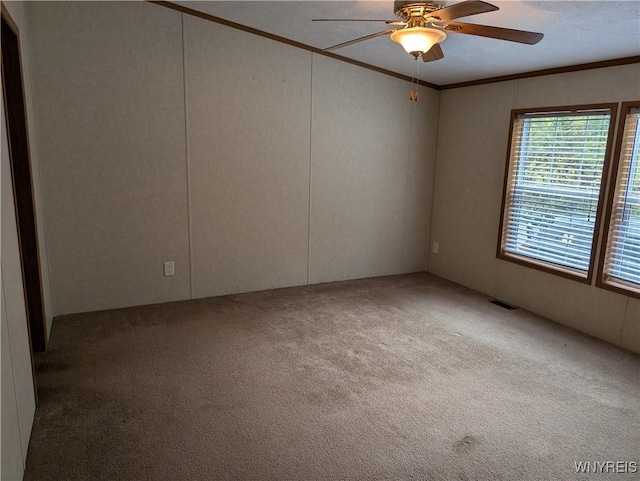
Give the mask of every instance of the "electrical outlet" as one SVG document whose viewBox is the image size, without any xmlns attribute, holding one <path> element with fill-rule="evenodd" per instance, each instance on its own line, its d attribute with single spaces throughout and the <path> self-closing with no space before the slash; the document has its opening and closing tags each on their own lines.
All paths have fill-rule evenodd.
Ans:
<svg viewBox="0 0 640 481">
<path fill-rule="evenodd" d="M 437 254 L 438 254 L 439 250 L 439 243 L 435 241 L 432 244 L 432 253 Z"/>
<path fill-rule="evenodd" d="M 164 276 L 174 276 L 175 274 L 175 268 L 173 260 L 168 262 L 164 262 Z"/>
</svg>

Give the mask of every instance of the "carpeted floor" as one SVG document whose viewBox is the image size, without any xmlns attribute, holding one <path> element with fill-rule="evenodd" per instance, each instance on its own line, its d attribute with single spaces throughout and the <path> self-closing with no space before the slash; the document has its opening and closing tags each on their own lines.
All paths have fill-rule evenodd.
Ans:
<svg viewBox="0 0 640 481">
<path fill-rule="evenodd" d="M 60 317 L 54 323 L 49 352 L 36 357 L 39 402 L 27 462 L 26 480 L 304 480 L 509 480 L 638 479 L 639 474 L 576 474 L 575 461 L 640 461 L 640 357 L 520 310 L 509 311 L 489 303 L 485 296 L 425 273 L 336 283 Z"/>
</svg>

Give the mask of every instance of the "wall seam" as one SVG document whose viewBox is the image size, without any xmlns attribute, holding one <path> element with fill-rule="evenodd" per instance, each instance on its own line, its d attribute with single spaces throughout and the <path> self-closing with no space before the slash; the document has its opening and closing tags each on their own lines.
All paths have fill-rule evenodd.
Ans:
<svg viewBox="0 0 640 481">
<path fill-rule="evenodd" d="M 311 227 L 311 207 L 312 185 L 312 174 L 313 130 L 313 74 L 314 54 L 311 53 L 310 84 L 309 113 L 310 113 L 309 122 L 309 164 L 308 187 L 308 215 L 307 238 L 307 262 L 306 271 L 307 275 L 306 284 L 308 285 L 310 281 L 310 261 Z"/>
<path fill-rule="evenodd" d="M 620 336 L 618 342 L 618 346 L 622 347 L 622 344 L 627 318 L 629 311 L 630 298 L 628 295 L 627 298 L 623 320 L 620 332 Z"/>
<path fill-rule="evenodd" d="M 17 391 L 15 383 L 15 373 L 13 363 L 13 356 L 11 350 L 11 336 L 9 327 L 8 312 L 6 306 L 6 297 L 4 289 L 5 284 L 2 266 L 0 261 L 0 274 L 2 286 L 2 307 L 4 312 L 4 316 L 7 323 L 7 340 L 9 348 L 9 355 L 12 381 L 14 393 L 14 400 L 16 408 L 16 415 L 18 423 L 19 449 L 20 448 L 22 468 L 23 468 L 23 474 L 26 467 L 26 457 L 22 447 L 22 432 L 20 418 L 20 411 L 18 407 Z"/>
<path fill-rule="evenodd" d="M 181 12 L 182 42 L 183 92 L 184 113 L 185 157 L 186 190 L 187 202 L 187 223 L 188 245 L 189 288 L 189 298 L 193 300 L 193 253 L 192 218 L 190 170 L 190 164 L 188 128 L 188 107 L 187 74 L 186 39 L 185 14 Z"/>
<path fill-rule="evenodd" d="M 408 194 L 409 172 L 410 172 L 413 149 L 412 135 L 414 111 L 414 103 L 412 100 L 409 115 L 409 127 L 408 131 L 409 137 L 407 156 L 404 193 L 403 210 L 403 217 L 401 234 L 400 255 L 400 264 L 399 262 L 400 272 L 405 272 L 404 265 L 406 230 L 407 204 Z M 417 87 L 416 92 L 417 94 Z"/>
<path fill-rule="evenodd" d="M 436 133 L 436 144 L 434 153 L 433 186 L 431 196 L 431 208 L 429 213 L 428 226 L 428 237 L 423 256 L 423 268 L 425 272 L 429 272 L 429 260 L 430 256 L 429 254 L 432 241 L 432 227 L 435 198 L 436 184 L 438 161 L 438 153 L 441 118 L 441 114 L 442 92 L 439 92 L 438 105 L 438 111 Z"/>
</svg>

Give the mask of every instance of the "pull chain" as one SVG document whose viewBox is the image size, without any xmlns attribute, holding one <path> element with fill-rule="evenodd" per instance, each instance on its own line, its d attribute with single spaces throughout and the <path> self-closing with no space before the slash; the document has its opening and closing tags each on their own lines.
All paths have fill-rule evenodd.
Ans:
<svg viewBox="0 0 640 481">
<path fill-rule="evenodd" d="M 409 96 L 409 100 L 418 102 L 419 98 L 418 88 L 419 70 L 420 63 L 419 62 L 419 56 L 415 56 L 415 63 L 416 67 L 415 70 L 415 74 L 411 80 L 411 90 Z"/>
</svg>

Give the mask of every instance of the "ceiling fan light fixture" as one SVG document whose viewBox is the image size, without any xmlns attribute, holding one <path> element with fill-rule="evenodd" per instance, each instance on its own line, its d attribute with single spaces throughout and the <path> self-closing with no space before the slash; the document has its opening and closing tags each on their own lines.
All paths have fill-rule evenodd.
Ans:
<svg viewBox="0 0 640 481">
<path fill-rule="evenodd" d="M 401 45 L 405 51 L 416 57 L 427 52 L 436 44 L 441 42 L 446 39 L 446 34 L 441 30 L 424 27 L 411 27 L 398 30 L 394 32 L 390 35 L 391 40 Z"/>
</svg>

